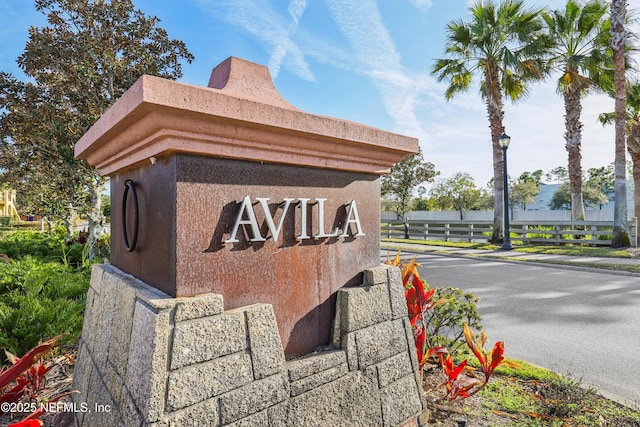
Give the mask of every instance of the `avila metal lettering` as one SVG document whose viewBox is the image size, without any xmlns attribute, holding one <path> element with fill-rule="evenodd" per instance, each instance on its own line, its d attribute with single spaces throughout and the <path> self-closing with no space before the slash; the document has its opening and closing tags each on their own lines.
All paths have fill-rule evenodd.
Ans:
<svg viewBox="0 0 640 427">
<path fill-rule="evenodd" d="M 264 213 L 265 222 L 268 228 L 268 232 L 275 242 L 277 241 L 282 230 L 285 218 L 291 205 L 298 205 L 300 209 L 300 228 L 295 240 L 317 239 L 355 236 L 364 236 L 355 199 L 345 206 L 346 214 L 343 229 L 336 227 L 329 233 L 325 231 L 325 206 L 326 198 L 297 198 L 284 198 L 280 204 L 282 212 L 277 224 L 274 220 L 275 214 L 272 216 L 268 203 L 271 198 L 255 198 Z M 236 219 L 229 238 L 224 243 L 238 243 L 237 234 L 241 225 L 247 225 L 251 233 L 250 242 L 262 242 L 267 240 L 268 235 L 262 236 L 251 198 L 247 194 L 240 205 Z M 317 231 L 312 237 L 308 233 L 308 212 L 317 204 L 318 220 Z M 351 224 L 355 229 L 355 233 L 350 233 Z"/>
</svg>

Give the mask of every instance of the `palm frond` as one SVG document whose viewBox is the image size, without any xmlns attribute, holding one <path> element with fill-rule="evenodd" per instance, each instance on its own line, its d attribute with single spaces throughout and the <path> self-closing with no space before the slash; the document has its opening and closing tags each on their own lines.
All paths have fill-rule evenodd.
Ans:
<svg viewBox="0 0 640 427">
<path fill-rule="evenodd" d="M 495 105 L 499 105 L 499 101 L 504 95 L 514 101 L 527 94 L 526 85 L 528 81 L 541 79 L 548 70 L 543 60 L 553 43 L 553 39 L 543 32 L 542 8 L 526 9 L 522 0 L 504 0 L 498 5 L 491 0 L 478 0 L 469 8 L 470 16 L 467 21 L 457 20 L 448 23 L 445 52 L 450 58 L 437 60 L 431 72 L 440 81 L 449 81 L 445 95 L 447 99 L 468 88 L 474 75 L 481 80 L 481 95 Z M 509 83 L 505 88 L 504 81 Z"/>
</svg>

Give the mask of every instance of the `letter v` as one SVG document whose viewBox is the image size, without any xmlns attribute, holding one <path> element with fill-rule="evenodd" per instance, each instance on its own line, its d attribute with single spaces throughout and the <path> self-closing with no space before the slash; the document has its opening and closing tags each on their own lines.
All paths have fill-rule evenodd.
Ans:
<svg viewBox="0 0 640 427">
<path fill-rule="evenodd" d="M 268 202 L 271 198 L 256 198 L 262 207 L 265 217 L 265 221 L 271 234 L 273 238 L 274 242 L 278 240 L 279 235 L 282 229 L 285 217 L 289 207 L 291 203 L 294 199 L 290 198 L 284 198 L 283 200 L 284 206 L 282 214 L 278 223 L 277 228 L 272 217 L 269 209 Z"/>
</svg>

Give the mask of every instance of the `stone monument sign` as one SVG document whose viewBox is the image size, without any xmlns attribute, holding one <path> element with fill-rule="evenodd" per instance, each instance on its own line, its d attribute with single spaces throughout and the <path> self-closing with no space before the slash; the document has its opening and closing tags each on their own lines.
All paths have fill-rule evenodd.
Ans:
<svg viewBox="0 0 640 427">
<path fill-rule="evenodd" d="M 120 425 L 157 427 L 180 426 L 417 426 L 425 404 L 400 270 L 379 264 L 380 176 L 406 155 L 418 151 L 418 140 L 347 121 L 305 113 L 286 102 L 276 92 L 266 67 L 231 57 L 213 69 L 208 88 L 142 76 L 76 144 L 76 154 L 111 177 L 111 264 L 94 265 L 74 377 L 74 403 L 92 410 L 76 414 L 77 425 L 95 427 Z"/>
<path fill-rule="evenodd" d="M 379 176 L 417 147 L 417 140 L 347 121 L 304 113 L 289 104 L 275 90 L 267 68 L 232 56 L 214 69 L 208 87 L 199 87 L 148 76 L 142 77 L 76 144 L 76 154 L 111 177 L 112 211 L 111 264 L 176 298 L 209 293 L 223 294 L 227 310 L 258 302 L 273 304 L 286 354 L 306 353 L 329 342 L 337 289 L 362 283 L 362 271 L 379 263 L 380 186 Z"/>
</svg>

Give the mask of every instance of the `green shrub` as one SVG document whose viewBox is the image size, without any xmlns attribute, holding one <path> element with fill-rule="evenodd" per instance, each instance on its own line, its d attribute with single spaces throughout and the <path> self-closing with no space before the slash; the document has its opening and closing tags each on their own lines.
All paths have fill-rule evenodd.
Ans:
<svg viewBox="0 0 640 427">
<path fill-rule="evenodd" d="M 34 231 L 18 231 L 7 236 L 0 241 L 0 253 L 4 253 L 12 259 L 19 259 L 26 256 L 30 256 L 45 260 L 55 259 L 59 254 L 60 244 L 64 242 L 64 235 L 57 233 L 46 234 Z"/>
<path fill-rule="evenodd" d="M 19 231 L 9 234 L 0 241 L 0 253 L 5 254 L 10 258 L 14 260 L 18 260 L 27 257 L 32 257 L 45 262 L 57 261 L 61 262 L 66 266 L 77 268 L 82 268 L 88 266 L 85 239 L 77 235 L 71 239 L 66 238 L 63 230 L 58 230 L 50 233 L 44 233 L 37 231 Z M 108 258 L 108 237 L 105 237 L 98 242 L 101 256 L 100 261 L 104 258 Z"/>
<path fill-rule="evenodd" d="M 438 288 L 435 293 L 433 299 L 437 301 L 444 298 L 449 301 L 434 308 L 425 318 L 427 337 L 427 348 L 431 348 L 439 346 L 444 346 L 448 348 L 454 358 L 461 356 L 461 352 L 466 352 L 466 343 L 463 332 L 463 325 L 466 324 L 477 330 L 482 329 L 481 322 L 481 318 L 476 305 L 480 299 L 471 293 L 466 293 L 457 288 L 449 287 L 445 288 Z"/>
<path fill-rule="evenodd" d="M 30 256 L 9 264 L 0 262 L 0 347 L 8 350 L 14 354 L 22 354 L 38 344 L 41 340 L 67 332 L 61 343 L 75 342 L 81 334 L 86 295 L 89 285 L 90 273 L 88 269 L 75 270 L 56 262 L 44 263 Z"/>
<path fill-rule="evenodd" d="M 31 231 L 17 231 L 0 240 L 0 252 L 5 254 L 13 261 L 10 263 L 0 262 L 0 349 L 6 349 L 14 354 L 22 354 L 37 345 L 39 341 L 64 333 L 69 333 L 61 340 L 62 344 L 76 342 L 81 332 L 86 296 L 90 279 L 90 263 L 87 261 L 85 247 L 78 238 L 67 240 L 63 232 L 44 233 Z M 4 360 L 4 353 L 0 351 L 0 361 Z"/>
</svg>

